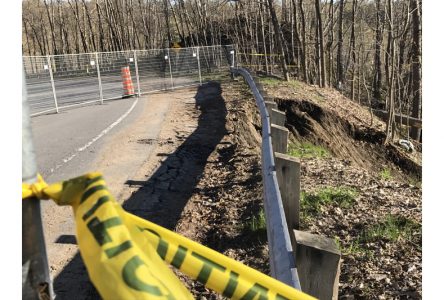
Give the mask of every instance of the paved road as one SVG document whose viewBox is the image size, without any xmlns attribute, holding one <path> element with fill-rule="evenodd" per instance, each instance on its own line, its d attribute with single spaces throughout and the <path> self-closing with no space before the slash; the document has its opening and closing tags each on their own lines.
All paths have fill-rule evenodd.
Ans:
<svg viewBox="0 0 444 300">
<path fill-rule="evenodd" d="M 96 74 L 92 74 L 88 76 L 65 78 L 54 77 L 54 79 L 57 101 L 59 107 L 86 102 L 100 100 L 99 87 L 99 82 Z M 26 83 L 31 114 L 37 113 L 49 110 L 55 110 L 55 102 L 50 78 L 47 74 L 38 78 L 27 78 Z M 149 73 L 141 72 L 139 81 L 141 93 L 170 89 L 171 87 L 171 79 L 169 74 L 161 73 Z M 110 99 L 121 98 L 123 94 L 122 81 L 120 74 L 103 74 L 101 77 L 103 99 Z M 174 87 L 182 86 L 199 83 L 199 74 L 195 71 L 188 73 L 180 73 L 181 78 L 178 78 L 176 73 L 172 80 Z M 134 72 L 131 74 L 135 92 L 137 92 L 137 83 Z"/>
<path fill-rule="evenodd" d="M 112 194 L 118 199 L 120 189 L 124 186 L 125 182 L 135 173 L 151 154 L 157 143 L 145 143 L 149 140 L 156 141 L 174 98 L 181 97 L 184 91 L 177 91 L 169 93 L 154 94 L 136 99 L 131 98 L 106 102 L 102 105 L 96 105 L 76 108 L 57 114 L 44 115 L 31 118 L 33 137 L 39 171 L 48 183 L 79 176 L 87 172 L 96 171 L 102 172 Z M 73 264 L 71 260 L 78 250 L 75 239 L 75 225 L 71 207 L 59 207 L 51 201 L 42 201 L 42 215 L 48 259 L 52 278 L 57 278 L 56 292 L 63 295 L 66 291 L 64 287 L 70 285 L 66 282 L 81 278 L 89 285 L 83 264 Z M 115 122 L 126 116 L 119 124 Z M 68 262 L 70 267 L 66 269 Z M 62 271 L 64 275 L 59 276 Z"/>
<path fill-rule="evenodd" d="M 75 176 L 85 173 L 109 136 L 104 135 L 84 150 L 78 151 L 83 147 L 92 141 L 124 114 L 135 104 L 136 98 L 129 98 L 124 100 L 118 100 L 106 102 L 102 105 L 96 105 L 77 108 L 57 114 L 53 114 L 33 117 L 31 121 L 38 168 L 39 172 L 49 181 L 54 181 Z M 112 136 L 112 134 L 133 121 L 138 115 L 145 104 L 143 100 L 136 103 L 131 113 L 118 124 L 108 131 L 108 135 Z"/>
</svg>

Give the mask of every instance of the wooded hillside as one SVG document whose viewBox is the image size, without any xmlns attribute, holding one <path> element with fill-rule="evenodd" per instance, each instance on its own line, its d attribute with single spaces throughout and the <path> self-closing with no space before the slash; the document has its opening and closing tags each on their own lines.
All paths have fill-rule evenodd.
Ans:
<svg viewBox="0 0 444 300">
<path fill-rule="evenodd" d="M 38 55 L 114 51 L 136 49 L 149 49 L 170 47 L 175 41 L 183 47 L 200 45 L 237 44 L 238 62 L 252 69 L 269 73 L 281 73 L 287 79 L 295 77 L 311 84 L 334 87 L 358 102 L 388 111 L 387 136 L 393 136 L 395 112 L 421 119 L 421 0 L 265 0 L 66 0 L 24 0 L 23 5 L 23 55 Z M 420 139 L 420 130 L 412 126 L 408 133 L 411 138 Z"/>
</svg>

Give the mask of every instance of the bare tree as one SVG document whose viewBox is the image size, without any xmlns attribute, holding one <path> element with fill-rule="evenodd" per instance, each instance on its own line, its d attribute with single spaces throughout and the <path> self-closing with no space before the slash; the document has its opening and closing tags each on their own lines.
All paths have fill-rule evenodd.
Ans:
<svg viewBox="0 0 444 300">
<path fill-rule="evenodd" d="M 420 14 L 421 4 L 420 0 L 411 0 L 410 3 L 411 7 L 412 19 L 412 62 L 411 66 L 412 80 L 412 94 L 413 98 L 412 117 L 416 118 L 420 118 L 421 104 L 422 100 L 421 81 L 421 31 Z M 412 127 L 410 132 L 410 136 L 416 140 L 420 140 L 420 131 L 417 127 Z"/>
<path fill-rule="evenodd" d="M 275 10 L 273 4 L 273 0 L 268 0 L 268 5 L 271 17 L 273 24 L 275 34 L 276 44 L 277 44 L 280 56 L 281 65 L 283 72 L 285 80 L 288 81 L 290 80 L 287 65 L 285 59 L 286 56 L 285 53 L 282 40 L 282 33 L 281 28 L 278 22 Z"/>
<path fill-rule="evenodd" d="M 320 61 L 319 60 L 320 70 L 320 86 L 325 88 L 326 84 L 326 73 L 325 60 L 324 45 L 323 32 L 322 17 L 320 7 L 320 0 L 315 0 L 315 4 L 317 19 L 317 24 L 318 42 Z"/>
<path fill-rule="evenodd" d="M 344 4 L 344 0 L 339 0 L 339 6 L 338 27 L 338 36 L 337 57 L 337 82 L 336 84 L 337 88 L 341 89 L 343 87 L 341 87 L 344 83 L 344 78 L 343 61 L 342 56 L 343 58 L 343 20 Z"/>
<path fill-rule="evenodd" d="M 382 29 L 381 18 L 382 12 L 381 7 L 380 0 L 375 0 L 376 8 L 376 19 L 375 42 L 374 65 L 375 70 L 374 72 L 372 89 L 373 91 L 373 97 L 377 103 L 380 103 L 381 99 L 382 70 L 381 69 L 381 49 L 383 37 L 382 34 Z"/>
</svg>

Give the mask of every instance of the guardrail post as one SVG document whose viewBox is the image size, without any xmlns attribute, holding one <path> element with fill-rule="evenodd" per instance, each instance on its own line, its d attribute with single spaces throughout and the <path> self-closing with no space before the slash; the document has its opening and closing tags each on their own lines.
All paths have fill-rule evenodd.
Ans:
<svg viewBox="0 0 444 300">
<path fill-rule="evenodd" d="M 197 51 L 197 58 L 198 66 L 199 80 L 201 86 L 202 84 L 201 70 L 200 59 L 199 47 L 196 47 Z"/>
<path fill-rule="evenodd" d="M 138 50 L 133 50 L 134 55 L 135 69 L 136 73 L 136 77 L 138 93 L 138 95 L 139 98 L 141 94 L 140 87 L 139 75 L 138 66 L 137 54 L 136 51 Z"/>
<path fill-rule="evenodd" d="M 340 269 L 340 262 L 341 254 L 333 239 L 322 236 L 294 230 L 293 234 L 296 241 L 295 254 L 295 259 L 302 291 L 310 295 L 319 299 L 338 299 L 338 292 Z"/>
<path fill-rule="evenodd" d="M 101 104 L 103 104 L 103 94 L 101 78 L 99 62 L 98 55 L 97 51 L 95 54 L 96 65 L 98 78 L 99 87 L 99 91 L 100 99 Z"/>
<path fill-rule="evenodd" d="M 167 49 L 167 56 L 169 67 L 170 74 L 171 88 L 172 89 L 174 88 L 173 79 L 171 64 L 170 59 L 170 52 L 168 47 Z"/>
<path fill-rule="evenodd" d="M 284 126 L 285 124 L 286 118 L 286 114 L 283 112 L 277 109 L 272 108 L 271 110 L 271 114 L 269 114 L 271 119 L 271 121 L 272 123 L 280 126 Z"/>
<path fill-rule="evenodd" d="M 289 132 L 288 129 L 282 126 L 271 124 L 271 132 L 272 142 L 273 152 L 287 153 L 287 149 L 288 145 L 287 144 Z"/>
<path fill-rule="evenodd" d="M 33 198 L 22 201 L 22 295 L 23 299 L 53 299 L 53 295 L 52 284 L 50 279 L 44 239 L 43 229 L 41 217 L 40 201 L 36 198 Z M 32 183 L 36 182 L 36 175 L 37 169 L 32 141 L 32 136 L 27 98 L 24 70 L 23 71 L 22 102 L 22 182 L 27 183 Z"/>
<path fill-rule="evenodd" d="M 264 102 L 266 106 L 266 108 L 268 112 L 269 116 L 271 116 L 271 113 L 272 109 L 277 109 L 277 105 L 276 102 L 272 101 L 264 101 Z"/>
<path fill-rule="evenodd" d="M 50 75 L 51 84 L 53 93 L 54 101 L 57 114 L 58 113 L 59 113 L 58 105 L 57 100 L 55 85 L 52 71 L 51 60 L 50 55 L 47 55 L 47 59 L 48 67 Z"/>
<path fill-rule="evenodd" d="M 275 152 L 275 164 L 277 177 L 280 191 L 288 226 L 289 232 L 291 233 L 293 229 L 299 229 L 300 221 L 300 160 L 296 158 L 279 152 Z M 293 248 L 296 246 L 294 243 Z"/>
</svg>

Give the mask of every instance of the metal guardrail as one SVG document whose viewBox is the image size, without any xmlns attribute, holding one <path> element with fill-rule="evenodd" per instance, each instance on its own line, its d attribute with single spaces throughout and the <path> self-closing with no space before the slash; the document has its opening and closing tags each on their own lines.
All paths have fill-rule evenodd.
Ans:
<svg viewBox="0 0 444 300">
<path fill-rule="evenodd" d="M 262 131 L 261 159 L 262 163 L 262 172 L 264 195 L 264 205 L 267 227 L 267 234 L 270 256 L 271 276 L 289 285 L 301 290 L 301 288 L 293 254 L 291 242 L 286 220 L 281 196 L 276 175 L 274 157 L 271 138 L 271 126 L 270 117 L 263 98 L 258 89 L 250 73 L 245 68 L 232 68 L 230 69 L 233 74 L 242 76 L 248 84 L 252 92 L 261 115 Z"/>
<path fill-rule="evenodd" d="M 233 58 L 231 51 L 235 48 L 231 45 L 221 46 L 212 46 L 168 49 L 136 50 L 113 52 L 36 56 L 23 56 L 23 62 L 31 116 L 58 111 L 66 108 L 109 100 L 122 98 L 123 92 L 121 74 L 121 67 L 129 67 L 136 94 L 140 95 L 151 92 L 201 84 L 209 75 L 226 74 Z"/>
</svg>

